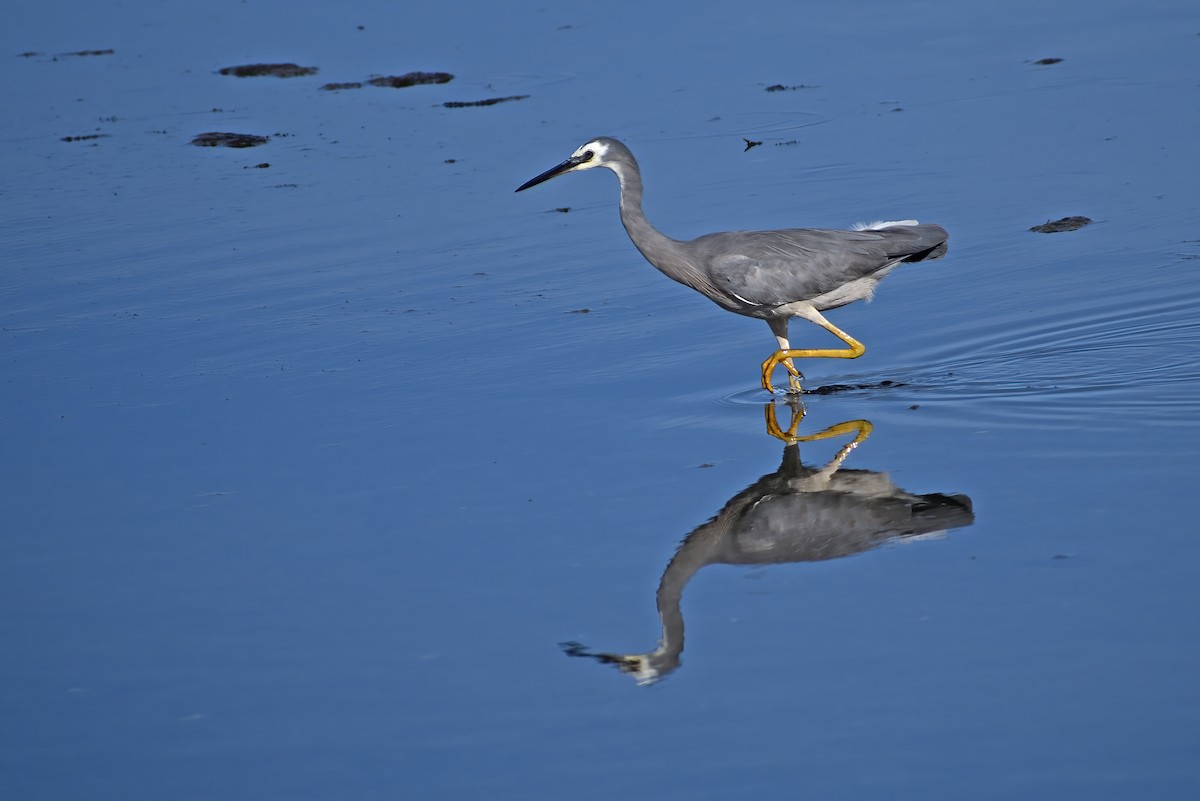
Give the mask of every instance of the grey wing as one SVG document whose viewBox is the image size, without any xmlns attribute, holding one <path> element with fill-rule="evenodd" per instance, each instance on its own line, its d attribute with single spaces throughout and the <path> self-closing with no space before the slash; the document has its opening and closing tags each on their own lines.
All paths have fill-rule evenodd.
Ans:
<svg viewBox="0 0 1200 801">
<path fill-rule="evenodd" d="M 695 240 L 695 245 L 703 250 L 711 283 L 743 302 L 756 306 L 776 306 L 817 297 L 855 280 L 872 274 L 930 248 L 926 237 L 892 228 L 881 231 L 854 231 L 810 229 L 715 234 Z M 936 226 L 912 226 L 921 229 L 941 229 Z"/>
<path fill-rule="evenodd" d="M 716 252 L 708 261 L 710 278 L 716 286 L 753 305 L 772 306 L 813 298 L 880 269 L 888 263 L 886 256 L 872 239 L 861 240 L 854 232 L 833 232 L 800 230 L 793 232 L 754 232 L 730 235 L 727 241 L 719 243 L 725 252 Z M 845 233 L 846 237 L 833 236 Z"/>
</svg>

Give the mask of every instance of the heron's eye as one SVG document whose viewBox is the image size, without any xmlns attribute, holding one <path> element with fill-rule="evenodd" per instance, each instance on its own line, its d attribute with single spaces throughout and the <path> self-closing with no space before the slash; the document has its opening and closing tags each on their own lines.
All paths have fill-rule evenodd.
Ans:
<svg viewBox="0 0 1200 801">
<path fill-rule="evenodd" d="M 581 157 L 581 161 L 584 162 L 590 161 L 594 156 L 593 151 L 589 150 L 583 153 Z"/>
</svg>

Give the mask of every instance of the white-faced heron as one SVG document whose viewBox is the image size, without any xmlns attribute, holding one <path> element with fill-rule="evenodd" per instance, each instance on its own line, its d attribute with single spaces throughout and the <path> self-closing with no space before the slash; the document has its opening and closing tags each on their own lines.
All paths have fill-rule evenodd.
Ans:
<svg viewBox="0 0 1200 801">
<path fill-rule="evenodd" d="M 667 276 L 700 292 L 723 308 L 736 313 L 765 320 L 778 341 L 778 350 L 762 364 L 762 387 L 772 393 L 771 374 L 780 363 L 788 370 L 792 391 L 801 392 L 800 376 L 791 359 L 806 357 L 857 358 L 865 352 L 865 346 L 829 322 L 820 312 L 871 297 L 877 284 L 899 263 L 939 258 L 946 253 L 948 234 L 941 226 L 909 220 L 863 224 L 851 230 L 794 229 L 713 233 L 688 241 L 671 240 L 649 224 L 642 210 L 643 186 L 637 162 L 627 147 L 616 139 L 601 136 L 579 147 L 568 159 L 517 188 L 519 192 L 564 173 L 604 166 L 616 174 L 620 184 L 620 217 L 632 241 L 648 261 Z M 826 329 L 850 346 L 846 349 L 793 349 L 788 340 L 788 320 L 799 316 Z"/>
</svg>

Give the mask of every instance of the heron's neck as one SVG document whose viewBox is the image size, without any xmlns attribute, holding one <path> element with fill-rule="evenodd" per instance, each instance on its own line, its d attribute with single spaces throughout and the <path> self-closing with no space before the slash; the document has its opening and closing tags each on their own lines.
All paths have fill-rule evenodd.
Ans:
<svg viewBox="0 0 1200 801">
<path fill-rule="evenodd" d="M 653 245 L 672 241 L 652 226 L 647 220 L 643 211 L 643 185 L 640 177 L 636 171 L 620 168 L 614 169 L 620 184 L 620 212 L 622 221 L 631 238 L 641 250 L 643 243 Z"/>
<path fill-rule="evenodd" d="M 620 214 L 622 222 L 631 240 L 652 265 L 673 279 L 695 287 L 695 283 L 691 279 L 690 271 L 682 250 L 682 244 L 661 233 L 648 222 L 643 210 L 643 187 L 641 179 L 635 170 L 619 168 L 613 168 L 620 182 Z"/>
<path fill-rule="evenodd" d="M 642 208 L 643 191 L 641 178 L 635 167 L 630 170 L 619 164 L 612 167 L 620 182 L 620 216 L 629 236 L 635 245 L 651 265 L 670 278 L 712 298 L 716 298 L 719 294 L 692 254 L 689 243 L 677 241 L 666 236 L 653 227 L 646 218 Z"/>
</svg>

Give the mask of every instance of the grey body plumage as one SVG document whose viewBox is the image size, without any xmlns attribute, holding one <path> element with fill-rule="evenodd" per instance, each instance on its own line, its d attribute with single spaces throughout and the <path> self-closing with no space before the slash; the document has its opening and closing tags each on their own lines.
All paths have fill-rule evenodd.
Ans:
<svg viewBox="0 0 1200 801">
<path fill-rule="evenodd" d="M 700 292 L 726 310 L 767 321 L 778 342 L 779 350 L 763 364 L 763 387 L 771 391 L 770 372 L 782 363 L 791 375 L 792 390 L 800 392 L 799 374 L 790 359 L 811 356 L 855 358 L 866 348 L 827 321 L 821 313 L 871 296 L 878 283 L 899 264 L 938 258 L 946 253 L 948 234 L 941 226 L 907 221 L 873 223 L 853 230 L 797 229 L 712 233 L 686 242 L 663 235 L 648 222 L 642 209 L 643 186 L 637 162 L 627 147 L 616 139 L 601 137 L 582 145 L 570 158 L 517 188 L 519 192 L 563 173 L 605 166 L 617 175 L 620 185 L 620 217 L 631 239 L 645 258 L 665 275 Z M 824 327 L 848 345 L 850 349 L 792 349 L 788 340 L 788 320 L 798 316 Z"/>
</svg>

